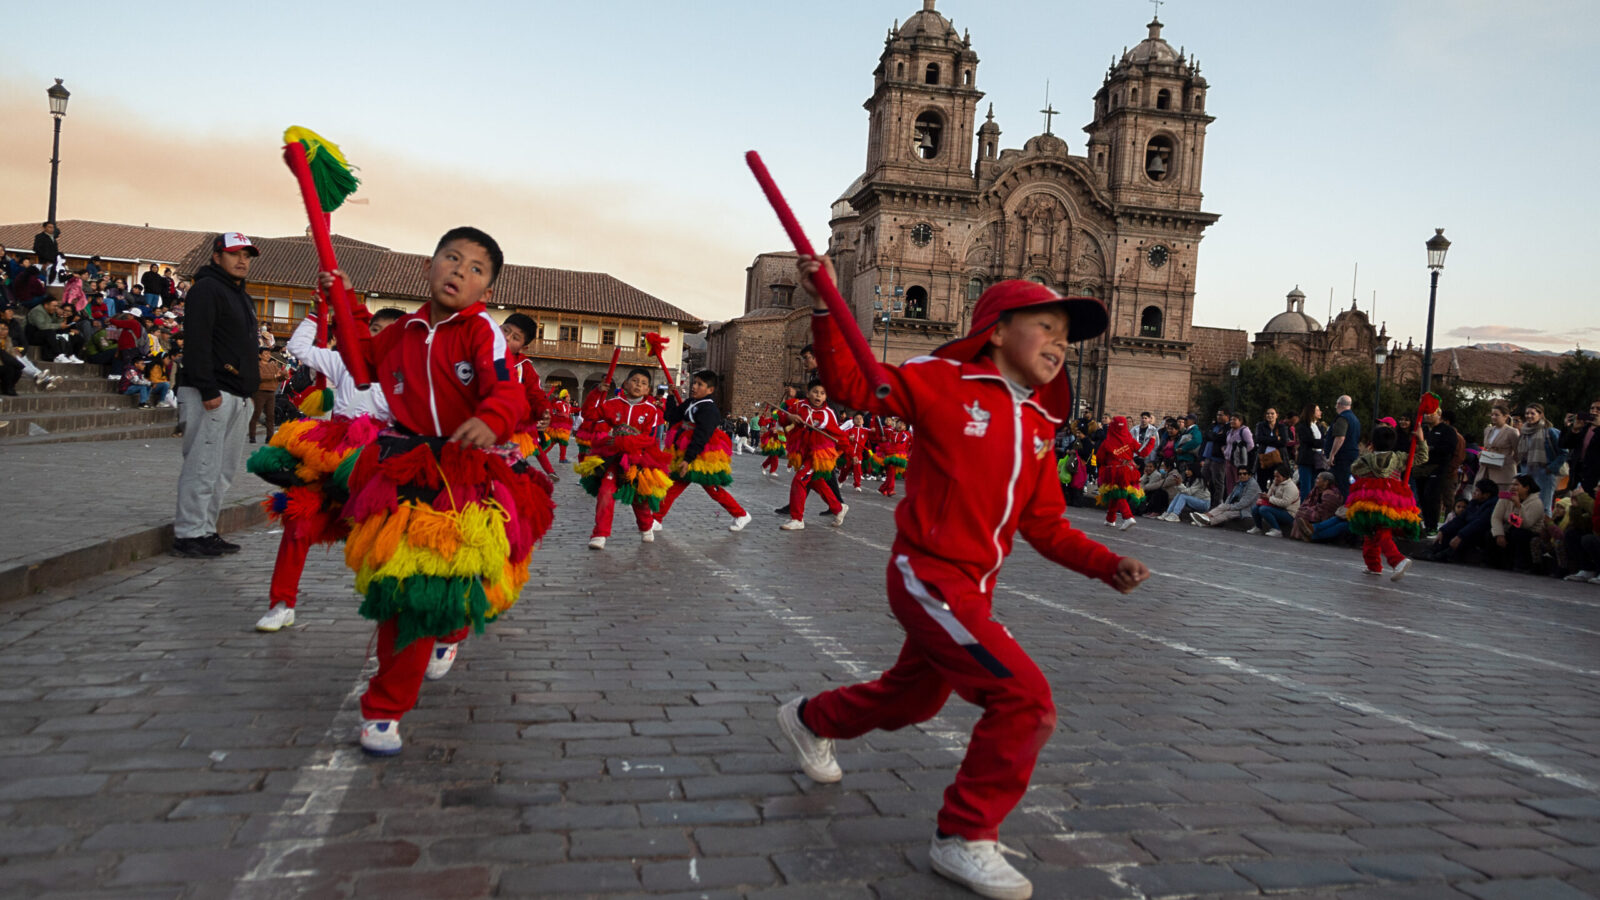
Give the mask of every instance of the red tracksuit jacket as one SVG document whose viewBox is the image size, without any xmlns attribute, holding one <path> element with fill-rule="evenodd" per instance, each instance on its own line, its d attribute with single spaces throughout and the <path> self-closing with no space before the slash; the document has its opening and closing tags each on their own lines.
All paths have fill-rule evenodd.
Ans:
<svg viewBox="0 0 1600 900">
<path fill-rule="evenodd" d="M 548 395 L 541 386 L 541 379 L 531 359 L 519 355 L 511 361 L 510 373 L 513 379 L 521 384 L 528 409 L 525 419 L 518 423 L 519 430 L 531 432 L 542 417 L 547 413 L 552 412 L 552 405 Z"/>
<path fill-rule="evenodd" d="M 482 303 L 476 303 L 435 323 L 430 321 L 428 305 L 380 332 L 370 343 L 372 367 L 397 422 L 416 434 L 449 437 L 467 418 L 478 417 L 494 431 L 498 442 L 508 440 L 514 427 L 527 415 L 527 402 L 522 386 L 511 379 L 506 362 L 507 347 L 497 324 L 489 317 Z"/>
<path fill-rule="evenodd" d="M 631 401 L 621 395 L 607 399 L 601 403 L 598 412 L 599 418 L 607 423 L 612 428 L 621 425 L 628 425 L 641 434 L 650 434 L 662 422 L 662 415 L 658 406 L 649 398 L 642 398 L 636 401 Z"/>
<path fill-rule="evenodd" d="M 906 475 L 906 495 L 896 508 L 895 551 L 937 558 L 967 574 L 981 591 L 989 591 L 1017 532 L 1046 557 L 1070 569 L 1109 583 L 1121 558 L 1070 525 L 1062 516 L 1066 505 L 1058 485 L 1053 445 L 1057 422 L 1032 398 L 1017 400 L 990 359 L 961 363 L 936 357 L 918 357 L 898 367 L 876 365 L 893 391 L 880 401 L 846 345 L 834 318 L 826 313 L 813 315 L 813 344 L 829 394 L 848 406 L 896 416 L 916 427 L 916 456 Z"/>
</svg>

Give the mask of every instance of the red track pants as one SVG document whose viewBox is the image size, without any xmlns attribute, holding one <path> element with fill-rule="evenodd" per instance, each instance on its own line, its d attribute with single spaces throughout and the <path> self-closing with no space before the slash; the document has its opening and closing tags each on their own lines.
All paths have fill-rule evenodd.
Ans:
<svg viewBox="0 0 1600 900">
<path fill-rule="evenodd" d="M 302 530 L 293 519 L 285 519 L 269 590 L 269 609 L 281 604 L 293 609 L 296 604 L 299 584 L 311 544 L 309 538 L 303 535 Z"/>
<path fill-rule="evenodd" d="M 940 711 L 952 691 L 983 710 L 954 783 L 946 789 L 936 825 L 940 831 L 970 840 L 995 840 L 1000 824 L 1024 795 L 1038 756 L 1055 727 L 1056 713 L 1046 678 L 1005 627 L 991 618 L 992 595 L 956 569 L 935 559 L 896 554 L 889 565 L 887 581 L 891 611 L 907 631 L 897 662 L 875 681 L 839 688 L 810 698 L 803 708 L 804 724 L 822 738 L 848 739 L 876 729 L 895 730 L 928 720 Z"/>
<path fill-rule="evenodd" d="M 542 446 L 536 452 L 539 463 L 546 474 L 553 475 L 555 471 L 547 455 L 547 449 Z"/>
<path fill-rule="evenodd" d="M 615 502 L 615 494 L 617 489 L 615 472 L 608 468 L 598 490 L 594 529 L 590 537 L 609 537 L 611 533 Z M 654 513 L 647 503 L 640 501 L 632 505 L 634 515 L 640 532 L 650 530 L 654 523 Z"/>
<path fill-rule="evenodd" d="M 791 484 L 790 497 L 790 515 L 793 520 L 804 521 L 804 510 L 808 492 L 814 490 L 823 499 L 830 514 L 837 514 L 842 508 L 842 504 L 825 477 L 815 476 L 811 466 L 802 466 L 796 472 Z"/>
<path fill-rule="evenodd" d="M 436 643 L 432 638 L 418 639 L 397 651 L 395 647 L 397 632 L 396 621 L 392 618 L 379 623 L 377 638 L 378 672 L 370 679 L 368 688 L 359 701 L 364 719 L 399 719 L 415 706 L 426 669 Z M 456 643 L 466 638 L 469 629 L 463 629 L 436 642 Z"/>
<path fill-rule="evenodd" d="M 886 496 L 894 496 L 897 470 L 895 467 L 884 466 L 884 482 L 878 491 Z"/>
<path fill-rule="evenodd" d="M 1106 522 L 1114 522 L 1119 515 L 1124 518 L 1132 519 L 1134 515 L 1132 510 L 1126 499 L 1119 498 L 1111 502 L 1107 509 Z"/>
<path fill-rule="evenodd" d="M 723 508 L 730 515 L 736 518 L 746 515 L 746 511 L 726 488 L 713 485 L 701 485 L 707 494 Z M 657 522 L 664 519 L 679 496 L 689 487 L 696 483 L 686 480 L 675 480 L 662 502 L 654 517 Z"/>
<path fill-rule="evenodd" d="M 860 458 L 852 459 L 851 468 L 851 472 L 853 476 L 853 487 L 860 488 L 862 481 L 862 466 Z"/>
<path fill-rule="evenodd" d="M 1390 529 L 1382 528 L 1373 533 L 1362 537 L 1362 553 L 1368 569 L 1372 571 L 1383 571 L 1383 561 L 1387 561 L 1392 568 L 1405 558 L 1394 542 Z"/>
<path fill-rule="evenodd" d="M 765 473 L 776 472 L 779 466 L 779 457 L 775 456 L 767 456 L 760 469 Z"/>
</svg>

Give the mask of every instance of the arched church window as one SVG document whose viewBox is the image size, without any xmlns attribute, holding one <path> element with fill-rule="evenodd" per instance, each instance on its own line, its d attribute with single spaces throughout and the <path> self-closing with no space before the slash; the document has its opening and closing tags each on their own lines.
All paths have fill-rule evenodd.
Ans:
<svg viewBox="0 0 1600 900">
<path fill-rule="evenodd" d="M 1162 334 L 1162 325 L 1163 315 L 1161 309 L 1155 306 L 1151 306 L 1144 309 L 1141 315 L 1140 326 L 1140 337 L 1160 338 Z"/>
<path fill-rule="evenodd" d="M 964 86 L 972 86 L 972 72 L 970 69 L 964 71 Z"/>
<path fill-rule="evenodd" d="M 896 80 L 904 80 L 905 66 L 903 62 L 897 62 L 896 67 L 895 76 Z"/>
<path fill-rule="evenodd" d="M 920 285 L 913 285 L 906 290 L 905 318 L 928 319 L 928 291 Z"/>
<path fill-rule="evenodd" d="M 1157 93 L 1156 108 L 1160 110 L 1165 110 L 1170 108 L 1171 102 L 1171 94 L 1169 90 L 1163 89 Z"/>
<path fill-rule="evenodd" d="M 1167 180 L 1172 174 L 1174 162 L 1174 145 L 1170 138 L 1158 135 L 1149 141 L 1146 148 L 1145 171 L 1151 181 L 1160 182 Z"/>
<path fill-rule="evenodd" d="M 1138 88 L 1131 88 L 1130 90 L 1129 103 L 1136 106 L 1138 103 Z"/>
<path fill-rule="evenodd" d="M 1193 105 L 1195 110 L 1199 111 L 1203 110 L 1203 94 L 1197 92 L 1194 96 L 1194 101 Z"/>
<path fill-rule="evenodd" d="M 925 84 L 936 85 L 940 83 L 940 67 L 936 64 L 928 64 L 925 71 Z"/>
<path fill-rule="evenodd" d="M 943 123 L 942 119 L 937 113 L 929 111 L 919 115 L 915 121 L 913 144 L 913 150 L 919 158 L 927 160 L 936 158 L 940 152 Z"/>
<path fill-rule="evenodd" d="M 985 288 L 984 278 L 979 277 L 972 277 L 969 281 L 967 286 L 966 295 L 967 300 L 972 301 L 979 299 Z"/>
</svg>

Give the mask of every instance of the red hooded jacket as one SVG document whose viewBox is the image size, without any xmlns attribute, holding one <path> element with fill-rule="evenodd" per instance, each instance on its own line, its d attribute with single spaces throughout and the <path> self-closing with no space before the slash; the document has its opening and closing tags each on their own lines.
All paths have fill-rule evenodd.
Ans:
<svg viewBox="0 0 1600 900">
<path fill-rule="evenodd" d="M 523 386 L 512 379 L 506 364 L 507 347 L 499 328 L 480 301 L 435 323 L 430 321 L 428 304 L 380 332 L 369 344 L 373 370 L 397 422 L 415 434 L 448 437 L 469 418 L 478 417 L 494 431 L 498 442 L 509 440 L 514 426 L 526 418 L 528 405 Z"/>
<path fill-rule="evenodd" d="M 966 363 L 934 357 L 917 357 L 898 367 L 875 364 L 892 393 L 880 400 L 847 347 L 833 316 L 820 312 L 813 316 L 813 345 L 829 395 L 851 407 L 899 417 L 916 428 L 917 452 L 906 474 L 906 496 L 895 509 L 897 532 L 894 551 L 938 558 L 968 574 L 982 591 L 989 591 L 1018 530 L 1044 556 L 1075 571 L 1110 583 L 1122 558 L 1085 535 L 1062 518 L 1066 505 L 1057 481 L 1054 435 L 1058 424 L 1033 397 L 1018 400 L 991 360 L 982 357 Z"/>
</svg>

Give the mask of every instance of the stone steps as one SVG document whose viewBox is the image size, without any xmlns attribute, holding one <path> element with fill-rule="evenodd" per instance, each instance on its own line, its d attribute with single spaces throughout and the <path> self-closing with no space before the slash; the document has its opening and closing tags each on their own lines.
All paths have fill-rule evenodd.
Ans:
<svg viewBox="0 0 1600 900">
<path fill-rule="evenodd" d="M 0 446 L 160 437 L 170 436 L 178 423 L 177 409 L 168 407 L 139 410 L 135 398 L 118 392 L 119 379 L 109 378 L 105 367 L 91 364 L 40 363 L 34 363 L 59 380 L 54 390 L 46 391 L 28 377 L 22 378 L 17 387 L 18 396 L 0 399 Z"/>
</svg>

